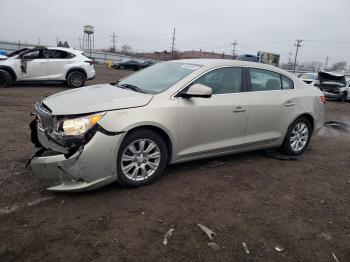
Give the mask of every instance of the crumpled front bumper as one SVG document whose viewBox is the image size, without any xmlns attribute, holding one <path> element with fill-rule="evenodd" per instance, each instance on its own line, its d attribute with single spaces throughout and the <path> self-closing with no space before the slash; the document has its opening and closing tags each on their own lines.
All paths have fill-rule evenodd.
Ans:
<svg viewBox="0 0 350 262">
<path fill-rule="evenodd" d="M 80 146 L 74 153 L 67 153 L 69 150 L 63 146 L 56 143 L 41 131 L 37 129 L 37 134 L 38 142 L 42 145 L 43 149 L 39 150 L 39 153 L 30 160 L 30 167 L 34 174 L 43 178 L 48 185 L 48 190 L 55 191 L 64 191 L 75 192 L 91 190 L 113 182 L 117 180 L 116 163 L 118 149 L 124 134 L 108 134 L 98 131 L 93 136 L 87 144 Z"/>
<path fill-rule="evenodd" d="M 323 93 L 327 99 L 336 100 L 340 98 L 341 98 L 342 94 L 340 93 L 332 93 L 324 91 L 323 92 Z"/>
</svg>

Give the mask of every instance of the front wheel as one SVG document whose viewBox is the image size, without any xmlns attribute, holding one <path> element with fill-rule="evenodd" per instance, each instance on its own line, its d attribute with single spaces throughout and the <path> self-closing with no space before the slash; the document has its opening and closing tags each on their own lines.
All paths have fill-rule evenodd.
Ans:
<svg viewBox="0 0 350 262">
<path fill-rule="evenodd" d="M 117 158 L 117 165 L 118 181 L 120 185 L 134 187 L 149 184 L 162 174 L 166 166 L 168 157 L 167 151 L 167 147 L 161 136 L 151 130 L 141 129 L 133 132 L 126 136 L 120 146 Z"/>
<path fill-rule="evenodd" d="M 84 86 L 85 81 L 85 77 L 83 73 L 79 71 L 74 71 L 70 73 L 69 74 L 67 77 L 67 85 L 72 88 L 78 88 Z"/>
<path fill-rule="evenodd" d="M 339 98 L 340 102 L 346 102 L 347 98 L 347 93 L 345 92 L 344 91 L 341 95 L 340 100 Z"/>
<path fill-rule="evenodd" d="M 282 146 L 281 149 L 283 152 L 289 155 L 299 155 L 303 153 L 306 149 L 308 145 L 311 138 L 312 132 L 312 127 L 310 122 L 307 118 L 303 117 L 299 117 L 301 118 L 296 119 L 290 126 L 288 130 Z"/>
</svg>

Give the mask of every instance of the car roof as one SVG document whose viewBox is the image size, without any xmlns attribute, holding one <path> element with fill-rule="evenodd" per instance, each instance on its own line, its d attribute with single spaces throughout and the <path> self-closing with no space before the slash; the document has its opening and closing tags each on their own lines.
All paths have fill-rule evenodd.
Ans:
<svg viewBox="0 0 350 262">
<path fill-rule="evenodd" d="M 185 63 L 203 66 L 207 67 L 228 66 L 236 66 L 251 67 L 263 69 L 270 70 L 290 76 L 297 78 L 297 77 L 290 73 L 284 70 L 274 66 L 266 64 L 255 62 L 238 60 L 222 59 L 182 59 L 178 60 L 173 60 L 169 62 L 176 62 Z"/>
<path fill-rule="evenodd" d="M 57 47 L 45 47 L 50 50 L 52 49 L 55 50 L 59 50 L 68 52 L 76 54 L 80 54 L 84 52 L 80 50 L 76 50 L 71 48 Z"/>
</svg>

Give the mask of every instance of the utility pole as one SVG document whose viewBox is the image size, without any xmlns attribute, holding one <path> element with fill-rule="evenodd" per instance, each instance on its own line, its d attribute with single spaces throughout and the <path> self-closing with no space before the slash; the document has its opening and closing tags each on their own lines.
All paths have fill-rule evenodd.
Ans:
<svg viewBox="0 0 350 262">
<path fill-rule="evenodd" d="M 175 40 L 176 38 L 175 37 L 176 33 L 176 29 L 174 27 L 173 32 L 172 43 L 171 52 L 173 57 L 174 55 Z"/>
<path fill-rule="evenodd" d="M 83 50 L 81 43 L 81 39 L 80 35 L 78 39 L 79 43 L 79 49 L 82 50 Z"/>
<path fill-rule="evenodd" d="M 56 46 L 58 46 L 59 41 L 59 37 L 57 35 L 56 40 Z"/>
<path fill-rule="evenodd" d="M 324 70 L 327 71 L 327 69 L 329 58 L 327 54 L 326 59 L 326 61 Z"/>
<path fill-rule="evenodd" d="M 39 38 L 38 38 L 38 43 L 39 47 L 41 43 L 41 39 Z"/>
<path fill-rule="evenodd" d="M 293 69 L 295 73 L 297 59 L 298 51 L 299 47 L 301 47 L 300 43 L 304 40 L 296 40 L 297 43 L 295 44 L 296 48 L 295 58 L 294 63 L 294 65 Z"/>
<path fill-rule="evenodd" d="M 289 55 L 288 64 L 290 71 L 292 68 L 292 63 L 291 58 L 293 53 L 292 50 L 288 53 Z"/>
<path fill-rule="evenodd" d="M 230 44 L 234 46 L 233 47 L 232 53 L 233 59 L 235 59 L 235 55 L 236 47 L 238 44 L 236 40 L 236 38 L 233 43 Z"/>
<path fill-rule="evenodd" d="M 112 35 L 111 34 L 113 46 L 113 51 L 116 52 L 116 41 L 117 35 L 115 35 L 114 31 Z"/>
</svg>

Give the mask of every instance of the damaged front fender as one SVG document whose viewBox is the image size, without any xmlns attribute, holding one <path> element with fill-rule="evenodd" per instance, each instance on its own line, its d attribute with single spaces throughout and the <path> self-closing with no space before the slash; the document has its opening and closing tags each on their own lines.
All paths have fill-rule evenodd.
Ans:
<svg viewBox="0 0 350 262">
<path fill-rule="evenodd" d="M 124 133 L 113 133 L 106 131 L 98 125 L 88 131 L 80 141 L 76 138 L 58 139 L 54 136 L 37 129 L 31 122 L 32 136 L 32 140 L 35 145 L 40 148 L 36 155 L 31 159 L 29 165 L 33 173 L 43 178 L 49 186 L 48 190 L 59 191 L 79 191 L 90 190 L 112 182 L 117 179 L 116 164 L 117 154 L 119 146 L 124 136 Z M 37 136 L 37 141 L 35 138 L 35 133 Z"/>
</svg>

